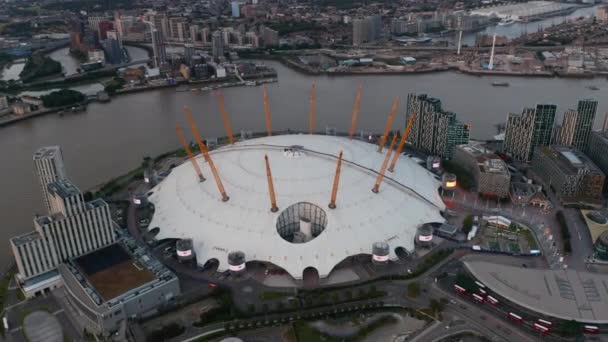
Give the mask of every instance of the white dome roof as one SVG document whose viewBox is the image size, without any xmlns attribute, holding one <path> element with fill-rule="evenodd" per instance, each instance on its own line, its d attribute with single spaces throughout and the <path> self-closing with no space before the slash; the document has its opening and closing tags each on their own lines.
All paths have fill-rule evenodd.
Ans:
<svg viewBox="0 0 608 342">
<path fill-rule="evenodd" d="M 232 251 L 243 251 L 248 261 L 256 260 L 270 262 L 283 268 L 295 278 L 301 278 L 305 267 L 315 267 L 321 277 L 327 276 L 334 266 L 347 257 L 363 253 L 371 254 L 372 243 L 385 240 L 391 248 L 390 257 L 395 260 L 395 248 L 402 247 L 409 251 L 413 250 L 417 226 L 424 223 L 445 221 L 439 212 L 445 208 L 437 192 L 440 183 L 425 169 L 407 157 L 401 155 L 394 173 L 387 172 L 378 194 L 371 191 L 386 152 L 378 154 L 376 145 L 343 137 L 316 135 L 281 135 L 248 140 L 214 150 L 211 154 L 230 200 L 223 203 L 208 165 L 200 155 L 197 159 L 207 180 L 200 184 L 192 165 L 188 162 L 174 168 L 167 178 L 155 187 L 149 199 L 155 206 L 155 213 L 149 228 L 160 227 L 157 239 L 172 238 L 192 238 L 199 265 L 214 257 L 220 262 L 219 271 L 228 269 L 227 255 Z M 284 209 L 298 202 L 308 202 L 318 206 L 326 213 L 327 227 L 316 238 L 304 243 L 292 243 L 282 238 L 277 231 L 277 219 Z M 328 209 L 339 150 L 344 152 L 336 209 Z M 279 210 L 275 213 L 271 213 L 264 156 L 268 154 Z M 290 150 L 293 145 L 301 147 Z"/>
</svg>

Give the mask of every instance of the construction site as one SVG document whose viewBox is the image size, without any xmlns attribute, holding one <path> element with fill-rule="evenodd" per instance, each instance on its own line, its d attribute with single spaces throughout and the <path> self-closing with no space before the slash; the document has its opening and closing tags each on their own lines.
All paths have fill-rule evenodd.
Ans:
<svg viewBox="0 0 608 342">
<path fill-rule="evenodd" d="M 198 130 L 193 113 L 186 107 L 185 112 L 191 131 L 191 138 L 177 125 L 176 130 L 188 157 L 150 189 L 143 200 L 154 209 L 147 231 L 157 242 L 187 240 L 188 250 L 179 249 L 177 255 L 180 260 L 194 255 L 198 266 L 204 268 L 210 263 L 216 264 L 218 272 L 229 272 L 237 277 L 252 264 L 265 264 L 290 276 L 295 284 L 307 283 L 307 278 L 313 279 L 313 283 L 328 277 L 339 264 L 362 257 L 376 264 L 385 264 L 416 252 L 415 241 L 419 228 L 428 223 L 443 223 L 444 204 L 438 192 L 440 184 L 436 176 L 412 159 L 402 155 L 415 115 L 411 115 L 402 134 L 389 134 L 397 109 L 397 99 L 393 105 L 380 140 L 376 143 L 357 137 L 356 132 L 361 87 L 356 99 L 349 132 L 343 136 L 319 133 L 315 127 L 315 87 L 313 83 L 310 99 L 310 121 L 308 134 L 279 134 L 273 131 L 267 91 L 264 87 L 264 106 L 267 132 L 263 137 L 234 136 L 220 93 L 218 99 L 229 143 L 210 150 Z M 191 146 L 190 139 L 197 143 Z M 197 149 L 202 153 L 195 155 Z"/>
</svg>

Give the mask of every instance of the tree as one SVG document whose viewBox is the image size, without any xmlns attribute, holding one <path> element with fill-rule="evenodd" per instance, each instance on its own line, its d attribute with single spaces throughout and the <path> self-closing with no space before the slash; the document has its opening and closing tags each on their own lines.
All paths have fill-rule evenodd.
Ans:
<svg viewBox="0 0 608 342">
<path fill-rule="evenodd" d="M 420 292 L 420 286 L 418 282 L 412 282 L 408 284 L 407 289 L 407 295 L 412 298 L 416 298 L 419 296 Z"/>
<path fill-rule="evenodd" d="M 463 233 L 467 234 L 472 230 L 473 222 L 473 217 L 472 215 L 468 215 L 464 218 L 463 222 L 463 226 L 462 229 Z"/>
<path fill-rule="evenodd" d="M 581 334 L 582 324 L 573 320 L 569 320 L 571 321 L 567 321 L 560 323 L 557 330 L 560 331 L 563 336 L 576 336 Z"/>
<path fill-rule="evenodd" d="M 430 308 L 435 316 L 439 316 L 437 315 L 442 312 L 445 306 L 444 302 L 436 300 L 437 299 L 431 299 L 430 304 Z"/>
<path fill-rule="evenodd" d="M 69 89 L 60 89 L 62 90 L 52 92 L 49 94 L 41 96 L 41 100 L 43 101 L 43 105 L 48 108 L 53 107 L 67 106 L 85 101 L 85 96 L 83 93 Z"/>
</svg>

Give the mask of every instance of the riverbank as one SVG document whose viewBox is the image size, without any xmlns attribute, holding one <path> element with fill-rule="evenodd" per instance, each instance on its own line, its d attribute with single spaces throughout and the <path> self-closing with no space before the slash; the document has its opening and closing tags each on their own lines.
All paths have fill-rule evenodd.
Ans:
<svg viewBox="0 0 608 342">
<path fill-rule="evenodd" d="M 293 59 L 287 56 L 267 55 L 256 55 L 252 58 L 259 59 L 275 60 L 295 71 L 308 75 L 344 76 L 361 75 L 373 75 L 377 76 L 388 75 L 415 75 L 436 73 L 453 72 L 477 76 L 498 76 L 509 77 L 560 78 L 583 79 L 590 79 L 598 77 L 608 77 L 608 71 L 584 72 L 571 73 L 558 71 L 538 71 L 530 72 L 478 70 L 469 68 L 463 65 L 436 65 L 412 67 L 395 66 L 377 67 L 369 67 L 351 68 L 347 70 L 335 70 L 331 71 L 314 68 Z"/>
<path fill-rule="evenodd" d="M 172 84 L 156 84 L 118 89 L 108 98 L 101 100 L 96 97 L 89 96 L 86 101 L 72 105 L 53 108 L 48 108 L 23 115 L 7 115 L 8 119 L 0 117 L 0 127 L 43 116 L 56 113 L 75 112 L 71 109 L 75 106 L 79 109 L 77 112 L 86 111 L 87 105 L 93 102 L 109 102 L 112 98 L 117 96 L 157 90 L 167 88 L 175 88 L 185 85 L 189 85 L 212 84 L 201 88 L 193 88 L 181 91 L 195 91 L 214 90 L 222 88 L 245 86 L 255 86 L 267 83 L 273 83 L 277 82 L 276 73 L 269 74 L 264 72 L 263 74 L 255 74 L 243 78 L 251 81 L 241 81 L 236 78 L 203 80 L 190 82 L 184 81 Z M 271 74 L 275 77 L 270 78 Z"/>
</svg>

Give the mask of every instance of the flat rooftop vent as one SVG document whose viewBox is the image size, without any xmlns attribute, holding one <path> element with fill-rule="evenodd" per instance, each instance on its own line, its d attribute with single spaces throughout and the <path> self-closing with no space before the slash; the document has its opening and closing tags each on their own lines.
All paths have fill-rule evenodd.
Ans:
<svg viewBox="0 0 608 342">
<path fill-rule="evenodd" d="M 580 158 L 570 151 L 562 151 L 561 153 L 572 165 L 577 166 L 582 165 L 583 163 Z"/>
</svg>

